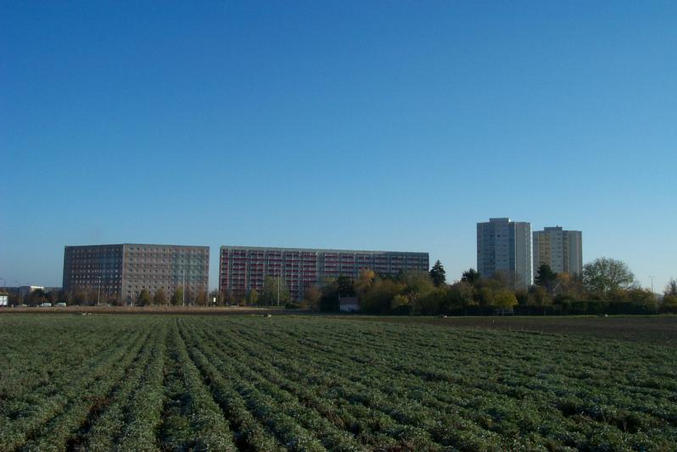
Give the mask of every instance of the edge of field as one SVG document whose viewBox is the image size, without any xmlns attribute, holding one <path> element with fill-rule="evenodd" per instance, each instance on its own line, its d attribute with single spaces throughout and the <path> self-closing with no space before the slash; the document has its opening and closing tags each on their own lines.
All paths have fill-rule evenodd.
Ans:
<svg viewBox="0 0 677 452">
<path fill-rule="evenodd" d="M 160 314 L 223 315 L 268 314 L 306 314 L 311 312 L 299 309 L 289 310 L 282 307 L 241 307 L 237 306 L 223 307 L 166 306 L 131 307 L 123 306 L 67 306 L 65 307 L 6 307 L 0 308 L 0 314 L 38 313 L 43 314 Z"/>
<path fill-rule="evenodd" d="M 76 314 L 83 315 L 108 314 L 137 315 L 141 314 L 160 315 L 255 315 L 264 316 L 275 315 L 312 317 L 316 316 L 338 320 L 350 320 L 427 325 L 437 327 L 470 328 L 566 335 L 580 335 L 601 338 L 649 343 L 658 345 L 677 347 L 677 315 L 665 314 L 656 315 L 566 316 L 397 316 L 336 313 L 330 314 L 273 306 L 261 307 L 241 306 L 215 307 L 176 306 L 120 307 L 116 306 L 69 306 L 65 307 L 0 307 L 0 314 Z"/>
<path fill-rule="evenodd" d="M 677 315 L 662 314 L 658 315 L 579 316 L 491 316 L 439 317 L 339 315 L 332 316 L 337 319 L 349 319 L 378 322 L 420 324 L 441 327 L 486 329 L 565 335 L 580 335 L 600 338 L 649 343 L 659 345 L 677 347 Z"/>
</svg>

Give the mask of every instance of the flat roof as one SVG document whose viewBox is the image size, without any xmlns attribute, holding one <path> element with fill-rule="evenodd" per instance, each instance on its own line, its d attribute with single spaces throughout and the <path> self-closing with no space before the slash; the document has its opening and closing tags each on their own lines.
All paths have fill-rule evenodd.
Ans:
<svg viewBox="0 0 677 452">
<path fill-rule="evenodd" d="M 543 230 L 533 231 L 534 232 L 546 232 L 553 231 L 572 232 L 581 232 L 581 230 L 575 230 L 563 229 L 563 227 L 559 226 L 549 227 L 545 226 Z"/>
<path fill-rule="evenodd" d="M 95 247 L 118 246 L 142 246 L 165 247 L 172 247 L 195 248 L 209 248 L 209 246 L 197 245 L 187 245 L 165 244 L 158 244 L 136 243 L 118 243 L 114 244 L 107 244 L 85 245 L 65 245 L 66 248 L 70 248 L 81 247 L 81 248 L 88 247 Z"/>
<path fill-rule="evenodd" d="M 222 245 L 219 249 L 258 250 L 289 251 L 314 252 L 326 252 L 349 253 L 387 253 L 410 254 L 422 254 L 429 255 L 429 252 L 400 251 L 368 250 L 337 249 L 309 248 L 274 247 L 256 246 L 240 246 Z"/>
</svg>

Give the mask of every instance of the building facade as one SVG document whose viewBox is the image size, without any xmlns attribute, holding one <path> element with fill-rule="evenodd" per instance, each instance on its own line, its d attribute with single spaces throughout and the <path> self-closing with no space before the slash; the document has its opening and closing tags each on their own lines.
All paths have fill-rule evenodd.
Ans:
<svg viewBox="0 0 677 452">
<path fill-rule="evenodd" d="M 557 226 L 555 227 L 546 227 L 541 231 L 533 231 L 533 266 L 535 273 L 542 264 L 548 264 L 554 272 L 559 273 L 580 274 L 582 271 L 582 231 L 563 230 L 562 227 Z"/>
<path fill-rule="evenodd" d="M 533 284 L 532 263 L 531 232 L 530 222 L 514 222 L 507 218 L 491 218 L 489 222 L 477 223 L 477 269 L 482 277 L 491 277 L 499 273 L 513 281 L 515 287 L 526 288 Z"/>
<path fill-rule="evenodd" d="M 113 244 L 115 245 L 66 246 L 64 254 L 63 289 L 68 293 L 79 291 L 97 291 L 102 300 L 112 298 L 125 303 L 134 302 L 141 290 L 145 289 L 152 294 L 162 288 L 168 298 L 178 288 L 184 287 L 188 297 L 208 291 L 209 247 L 201 246 L 157 245 L 147 244 Z"/>
<path fill-rule="evenodd" d="M 429 253 L 416 252 L 341 250 L 319 249 L 222 246 L 220 250 L 219 290 L 236 298 L 244 297 L 251 289 L 262 291 L 265 278 L 281 276 L 286 282 L 292 298 L 301 299 L 306 288 L 315 285 L 328 278 L 335 278 L 339 276 L 346 276 L 356 279 L 361 269 L 370 269 L 379 274 L 396 276 L 400 271 L 413 270 L 429 271 Z"/>
</svg>

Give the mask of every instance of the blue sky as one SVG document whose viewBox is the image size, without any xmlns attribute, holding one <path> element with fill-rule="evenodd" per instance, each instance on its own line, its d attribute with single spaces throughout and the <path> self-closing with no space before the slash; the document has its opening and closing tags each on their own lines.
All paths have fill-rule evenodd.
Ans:
<svg viewBox="0 0 677 452">
<path fill-rule="evenodd" d="M 0 7 L 0 158 L 3 168 L 0 195 L 0 276 L 9 284 L 61 285 L 63 245 L 129 242 L 211 245 L 210 287 L 216 287 L 218 246 L 226 244 L 430 251 L 431 262 L 441 258 L 451 280 L 476 263 L 475 223 L 498 215 L 531 222 L 534 229 L 555 225 L 583 231 L 585 262 L 604 255 L 625 260 L 645 287 L 653 276 L 656 290 L 677 274 L 677 181 L 677 2 L 384 2 L 222 2 L 1 2 Z"/>
</svg>

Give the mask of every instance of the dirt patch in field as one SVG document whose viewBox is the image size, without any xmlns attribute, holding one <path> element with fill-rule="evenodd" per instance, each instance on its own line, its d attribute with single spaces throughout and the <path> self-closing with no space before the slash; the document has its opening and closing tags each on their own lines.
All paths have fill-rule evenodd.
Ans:
<svg viewBox="0 0 677 452">
<path fill-rule="evenodd" d="M 288 310 L 281 307 L 248 307 L 244 306 L 216 307 L 174 306 L 125 307 L 111 306 L 68 306 L 66 307 L 9 307 L 0 309 L 0 314 L 23 313 L 58 314 L 169 314 L 192 315 L 236 315 L 257 314 L 261 315 L 270 314 L 303 314 L 307 311 L 297 310 Z"/>
<path fill-rule="evenodd" d="M 667 316 L 621 316 L 599 317 L 561 317 L 551 316 L 537 317 L 513 316 L 497 317 L 400 317 L 352 316 L 344 318 L 401 323 L 417 323 L 448 327 L 465 328 L 482 328 L 521 331 L 533 331 L 556 334 L 565 334 L 586 335 L 621 340 L 647 342 L 663 345 L 677 346 L 677 316 Z"/>
</svg>

